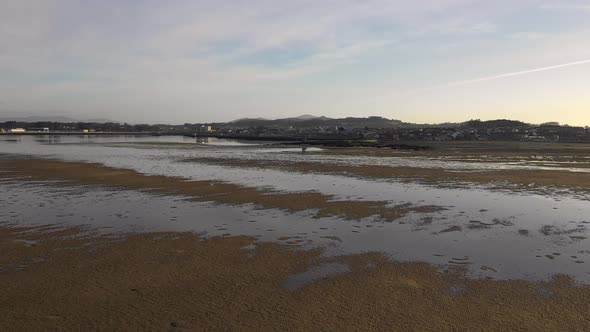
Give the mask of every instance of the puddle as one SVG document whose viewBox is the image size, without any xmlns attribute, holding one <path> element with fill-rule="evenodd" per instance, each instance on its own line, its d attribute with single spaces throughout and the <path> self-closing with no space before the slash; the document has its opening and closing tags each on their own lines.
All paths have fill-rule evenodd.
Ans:
<svg viewBox="0 0 590 332">
<path fill-rule="evenodd" d="M 3 179 L 0 183 L 0 223 L 23 225 L 50 224 L 68 226 L 82 225 L 99 233 L 171 231 L 189 231 L 211 236 L 243 235 L 255 237 L 262 241 L 276 241 L 298 248 L 324 247 L 326 257 L 372 251 L 382 252 L 399 261 L 426 261 L 440 266 L 459 265 L 476 277 L 512 278 L 527 277 L 545 279 L 556 273 L 569 273 L 583 282 L 590 282 L 587 263 L 590 259 L 589 223 L 590 205 L 587 199 L 560 193 L 545 195 L 491 191 L 480 188 L 444 188 L 380 179 L 365 179 L 323 174 L 305 174 L 275 170 L 245 169 L 180 162 L 185 159 L 202 157 L 342 162 L 357 164 L 373 160 L 364 157 L 303 155 L 290 148 L 280 150 L 257 146 L 218 146 L 204 147 L 182 138 L 118 137 L 85 138 L 79 137 L 54 137 L 50 140 L 35 142 L 32 137 L 22 137 L 16 142 L 0 142 L 0 152 L 102 163 L 109 166 L 134 169 L 149 174 L 173 175 L 198 180 L 221 180 L 248 186 L 263 187 L 286 192 L 314 191 L 334 196 L 334 200 L 369 200 L 386 201 L 393 205 L 415 204 L 441 206 L 447 209 L 431 213 L 412 213 L 394 223 L 383 223 L 371 218 L 360 220 L 344 220 L 337 218 L 313 218 L 313 211 L 292 214 L 277 210 L 263 210 L 250 206 L 231 206 L 194 202 L 178 197 L 145 194 L 131 191 L 84 187 L 56 188 L 40 182 L 26 182 Z M 441 167 L 452 166 L 454 161 L 429 161 L 395 157 L 398 159 L 383 158 L 382 163 L 414 165 L 429 162 L 441 163 Z M 480 269 L 483 265 L 494 269 Z M 478 166 L 473 161 L 469 167 Z"/>
<path fill-rule="evenodd" d="M 330 263 L 325 263 L 311 268 L 307 271 L 289 276 L 285 284 L 285 288 L 286 288 L 290 291 L 295 291 L 300 289 L 311 283 L 340 274 L 351 272 L 350 268 L 347 264 L 339 263 L 332 262 Z"/>
<path fill-rule="evenodd" d="M 467 289 L 465 285 L 461 284 L 454 284 L 450 285 L 448 290 L 449 294 L 453 297 L 460 297 L 464 295 Z"/>
<path fill-rule="evenodd" d="M 18 240 L 14 240 L 14 242 L 21 243 L 28 247 L 36 246 L 35 245 L 39 242 L 37 241 L 32 240 L 16 239 Z"/>
</svg>

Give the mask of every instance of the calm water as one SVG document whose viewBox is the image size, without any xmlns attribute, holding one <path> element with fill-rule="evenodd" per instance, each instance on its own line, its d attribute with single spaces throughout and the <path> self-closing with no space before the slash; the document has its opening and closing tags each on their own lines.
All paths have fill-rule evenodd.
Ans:
<svg viewBox="0 0 590 332">
<path fill-rule="evenodd" d="M 182 198 L 86 187 L 56 188 L 44 183 L 25 183 L 8 179 L 0 182 L 0 221 L 26 225 L 39 224 L 84 225 L 94 229 L 101 226 L 102 232 L 155 231 L 185 231 L 206 232 L 208 236 L 227 235 L 250 235 L 262 239 L 282 242 L 299 247 L 325 247 L 326 264 L 335 255 L 373 251 L 381 251 L 398 260 L 419 260 L 431 262 L 445 268 L 455 265 L 465 267 L 472 275 L 499 278 L 547 278 L 554 273 L 570 273 L 583 282 L 590 282 L 590 244 L 588 228 L 590 224 L 590 203 L 584 195 L 574 195 L 564 191 L 548 194 L 520 193 L 488 190 L 484 188 L 446 188 L 381 179 L 372 179 L 249 168 L 235 168 L 199 163 L 198 158 L 232 158 L 266 160 L 298 160 L 360 164 L 374 161 L 382 164 L 442 167 L 453 169 L 473 169 L 478 163 L 412 158 L 374 158 L 338 156 L 323 157 L 311 154 L 301 155 L 298 148 L 277 148 L 234 141 L 213 140 L 198 143 L 193 139 L 178 137 L 0 137 L 0 153 L 103 163 L 108 166 L 134 169 L 147 174 L 173 175 L 202 180 L 220 180 L 250 186 L 263 187 L 285 192 L 315 191 L 334 196 L 335 200 L 383 200 L 395 205 L 407 203 L 443 206 L 447 210 L 425 214 L 411 214 L 393 224 L 367 218 L 362 220 L 344 220 L 337 218 L 313 219 L 313 212 L 292 214 L 277 210 L 261 210 L 251 206 L 223 206 L 216 204 L 192 202 Z M 495 165 L 494 167 L 522 167 L 518 165 Z M 292 287 L 300 287 L 295 275 Z M 189 158 L 198 162 L 183 162 Z"/>
</svg>

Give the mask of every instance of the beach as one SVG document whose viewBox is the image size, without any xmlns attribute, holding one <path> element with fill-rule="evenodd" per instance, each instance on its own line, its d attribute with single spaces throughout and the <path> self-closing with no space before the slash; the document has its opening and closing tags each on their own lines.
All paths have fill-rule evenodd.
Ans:
<svg viewBox="0 0 590 332">
<path fill-rule="evenodd" d="M 497 153 L 484 145 L 481 152 L 457 153 L 444 149 L 406 154 L 378 149 L 318 149 L 302 153 L 293 148 L 240 145 L 202 147 L 181 142 L 125 141 L 108 137 L 108 141 L 75 141 L 46 145 L 33 142 L 3 143 L 0 161 L 0 251 L 1 300 L 8 304 L 0 310 L 0 328 L 15 330 L 335 330 L 588 330 L 590 326 L 586 313 L 590 310 L 587 264 L 590 253 L 587 240 L 589 216 L 586 149 L 559 160 L 533 149 Z"/>
</svg>

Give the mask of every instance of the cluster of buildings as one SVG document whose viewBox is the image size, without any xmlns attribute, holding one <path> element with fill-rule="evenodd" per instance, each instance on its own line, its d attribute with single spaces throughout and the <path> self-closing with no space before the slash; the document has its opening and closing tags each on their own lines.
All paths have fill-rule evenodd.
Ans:
<svg viewBox="0 0 590 332">
<path fill-rule="evenodd" d="M 451 141 L 455 140 L 502 141 L 526 141 L 549 142 L 590 142 L 590 128 L 553 125 L 546 125 L 536 126 L 528 125 L 505 127 L 500 126 L 482 127 L 471 127 L 467 125 L 460 125 L 451 127 L 432 126 L 418 127 L 420 126 L 389 128 L 347 128 L 338 126 L 298 128 L 291 127 L 279 128 L 258 127 L 240 128 L 233 128 L 229 127 L 217 129 L 211 132 L 217 136 L 224 137 L 265 138 L 269 139 L 276 138 L 289 138 L 298 139 L 302 138 L 317 139 L 358 139 L 396 141 Z"/>
<path fill-rule="evenodd" d="M 460 131 L 457 139 L 470 140 L 492 140 L 515 141 L 528 141 L 551 142 L 590 142 L 590 128 L 553 125 L 528 126 L 512 127 L 473 128 L 466 128 Z"/>
<path fill-rule="evenodd" d="M 209 136 L 215 132 L 211 124 L 206 124 L 202 123 L 196 124 L 184 123 L 186 124 L 178 125 L 158 124 L 150 126 L 150 130 L 155 133 L 163 135 L 186 135 Z"/>
<path fill-rule="evenodd" d="M 48 128 L 10 128 L 6 129 L 4 128 L 0 128 L 0 133 L 46 133 L 50 131 L 50 129 Z"/>
<path fill-rule="evenodd" d="M 54 134 L 65 133 L 88 133 L 133 132 L 145 132 L 154 131 L 151 125 L 132 125 L 124 123 L 104 123 L 82 122 L 50 122 L 48 121 L 38 122 L 7 121 L 0 123 L 0 133 L 17 134 L 56 133 Z"/>
<path fill-rule="evenodd" d="M 590 128 L 566 126 L 562 126 L 556 123 L 549 123 L 537 126 L 515 121 L 505 120 L 485 121 L 473 120 L 460 124 L 438 125 L 433 126 L 410 124 L 403 124 L 386 127 L 381 125 L 363 126 L 362 118 L 357 124 L 350 121 L 337 125 L 238 125 L 227 123 L 214 124 L 208 123 L 203 123 L 176 125 L 135 125 L 111 123 L 98 124 L 94 123 L 38 123 L 0 123 L 0 133 L 18 134 L 23 133 L 39 133 L 80 132 L 84 133 L 115 132 L 121 132 L 150 133 L 164 135 L 185 135 L 206 137 L 211 136 L 220 137 L 287 140 L 312 139 L 398 141 L 444 141 L 465 140 L 561 142 L 590 142 Z"/>
<path fill-rule="evenodd" d="M 55 132 L 59 133 L 68 132 L 66 131 L 53 131 L 46 127 L 42 128 L 37 128 L 33 127 L 29 128 L 22 128 L 18 127 L 20 128 L 0 128 L 0 133 L 21 134 L 35 134 L 39 133 L 39 134 Z M 97 131 L 94 129 L 83 129 L 79 131 L 76 132 L 89 133 L 93 133 Z"/>
<path fill-rule="evenodd" d="M 554 126 L 529 126 L 525 127 L 503 127 L 481 128 L 458 127 L 456 128 L 441 128 L 435 127 L 431 128 L 405 129 L 394 130 L 390 132 L 392 140 L 412 140 L 435 141 L 466 140 L 495 141 L 527 141 L 550 142 L 590 142 L 590 129 L 582 127 Z"/>
</svg>

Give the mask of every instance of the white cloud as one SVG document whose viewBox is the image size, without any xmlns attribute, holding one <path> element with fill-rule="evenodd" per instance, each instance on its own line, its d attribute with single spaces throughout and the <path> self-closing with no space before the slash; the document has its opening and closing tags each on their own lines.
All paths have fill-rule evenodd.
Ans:
<svg viewBox="0 0 590 332">
<path fill-rule="evenodd" d="M 538 8 L 539 0 L 508 1 L 456 0 L 419 1 L 381 0 L 202 1 L 179 0 L 171 2 L 149 1 L 116 3 L 67 0 L 5 0 L 0 3 L 0 98 L 5 102 L 1 109 L 62 109 L 72 111 L 114 112 L 110 117 L 122 116 L 130 122 L 137 113 L 152 121 L 163 121 L 161 109 L 176 110 L 164 114 L 177 116 L 172 121 L 183 121 L 197 110 L 214 109 L 218 120 L 239 117 L 232 113 L 237 108 L 244 112 L 272 112 L 278 109 L 296 112 L 297 107 L 305 107 L 307 112 L 320 114 L 331 105 L 343 112 L 354 112 L 343 100 L 351 101 L 357 93 L 360 100 L 369 98 L 375 88 L 387 84 L 380 82 L 356 85 L 354 74 L 346 71 L 357 64 L 392 70 L 406 66 L 415 71 L 425 70 L 413 63 L 414 58 L 427 58 L 435 66 L 474 71 L 472 77 L 479 77 L 478 68 L 487 68 L 489 63 L 507 63 L 503 56 L 519 62 L 559 63 L 547 58 L 551 52 L 544 44 L 549 38 L 534 31 L 526 32 L 530 37 L 537 33 L 538 39 L 531 38 L 526 42 L 543 44 L 541 60 L 516 56 L 513 48 L 501 56 L 496 48 L 471 63 L 462 63 L 475 46 L 482 48 L 490 47 L 489 39 L 498 38 L 503 31 L 499 18 L 531 6 Z M 277 65 L 242 60 L 269 51 L 289 50 L 298 47 L 306 50 L 302 54 Z M 352 82 L 344 91 L 328 90 L 340 82 L 321 86 L 305 79 L 328 71 L 349 74 Z M 558 49 L 567 58 L 585 46 L 574 37 L 578 49 Z M 513 32 L 515 44 L 526 36 L 523 31 Z M 403 52 L 407 64 L 390 59 Z M 382 54 L 378 63 L 367 63 L 373 54 Z M 455 63 L 448 63 L 441 55 L 457 58 Z M 62 80 L 58 78 L 65 73 L 75 77 Z M 449 77 L 434 77 L 443 81 Z M 329 101 L 330 97 L 342 100 Z"/>
</svg>

